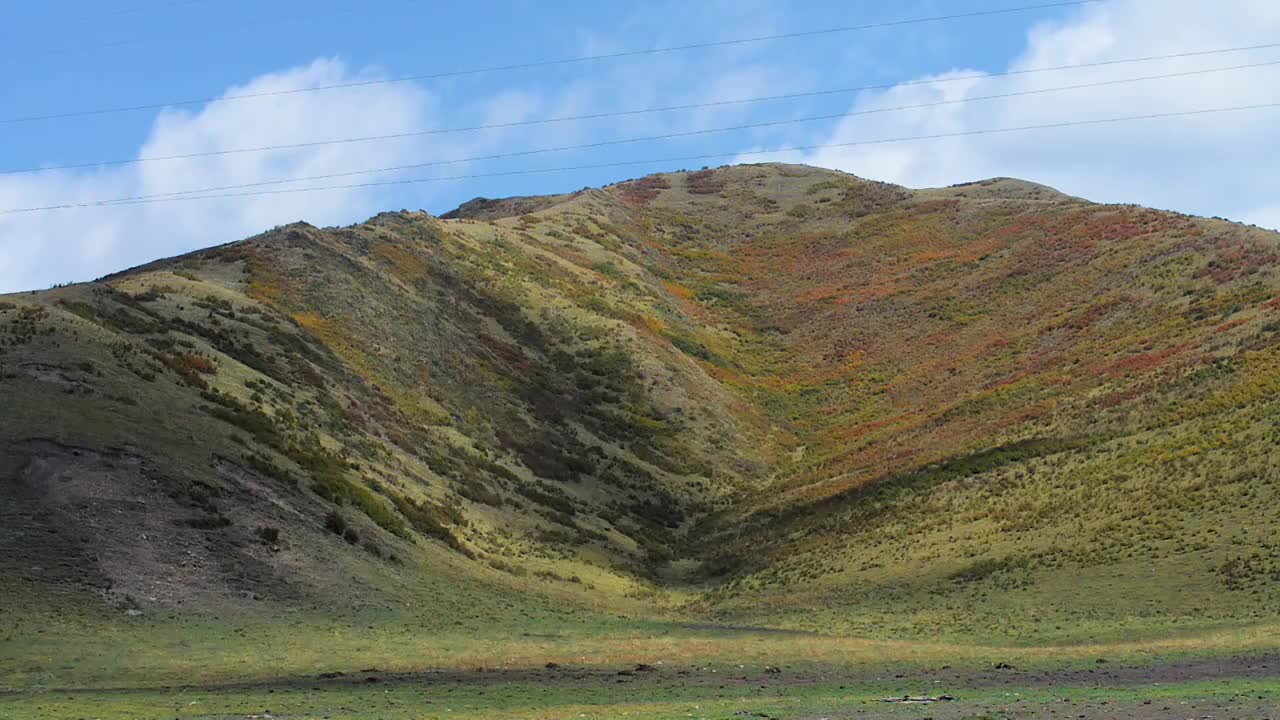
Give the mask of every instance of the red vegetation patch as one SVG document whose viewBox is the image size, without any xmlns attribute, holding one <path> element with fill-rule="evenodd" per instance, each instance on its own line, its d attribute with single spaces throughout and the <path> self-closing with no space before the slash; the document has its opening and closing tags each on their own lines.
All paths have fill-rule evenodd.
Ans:
<svg viewBox="0 0 1280 720">
<path fill-rule="evenodd" d="M 188 385 L 203 390 L 208 388 L 207 382 L 200 376 L 216 374 L 217 369 L 215 364 L 204 356 L 192 353 L 183 353 L 175 355 L 167 355 L 163 353 L 157 353 L 155 357 L 179 376 Z"/>
<path fill-rule="evenodd" d="M 691 194 L 716 194 L 724 191 L 724 184 L 722 179 L 716 177 L 715 171 L 709 170 L 705 170 L 689 173 L 686 180 L 686 187 Z"/>
<path fill-rule="evenodd" d="M 901 422 L 906 418 L 917 413 L 913 411 L 902 415 L 893 415 L 876 420 L 865 422 L 838 432 L 839 439 L 846 442 L 852 441 L 878 430 L 886 428 Z"/>
<path fill-rule="evenodd" d="M 188 367 L 197 372 L 204 374 L 216 374 L 217 368 L 215 364 L 208 358 L 202 355 L 191 353 L 187 353 L 176 356 L 178 360 L 182 362 Z"/>
<path fill-rule="evenodd" d="M 1247 317 L 1242 317 L 1221 324 L 1215 327 L 1214 331 L 1220 333 L 1248 323 L 1253 318 Z"/>
<path fill-rule="evenodd" d="M 1124 303 L 1119 299 L 1110 299 L 1097 304 L 1049 329 L 1064 328 L 1074 330 L 1084 330 L 1111 314 L 1112 311 L 1120 309 Z"/>
<path fill-rule="evenodd" d="M 1241 244 L 1221 251 L 1203 268 L 1193 276 L 1199 278 L 1208 277 L 1220 284 L 1257 273 L 1265 267 L 1274 266 L 1280 263 L 1280 256 L 1262 246 Z"/>
<path fill-rule="evenodd" d="M 1136 371 L 1139 372 L 1155 368 L 1165 363 L 1169 358 L 1190 348 L 1192 343 L 1184 343 L 1178 345 L 1151 352 L 1137 354 L 1121 360 L 1114 364 L 1108 369 L 1108 373 L 1114 376 Z"/>
<path fill-rule="evenodd" d="M 670 188 L 670 184 L 666 178 L 661 176 L 651 176 L 623 183 L 617 186 L 620 197 L 626 203 L 641 206 L 656 198 L 661 190 Z"/>
<path fill-rule="evenodd" d="M 1101 409 L 1116 407 L 1127 402 L 1131 401 L 1148 391 L 1141 387 L 1136 387 L 1108 395 L 1095 402 L 1096 406 Z"/>
</svg>

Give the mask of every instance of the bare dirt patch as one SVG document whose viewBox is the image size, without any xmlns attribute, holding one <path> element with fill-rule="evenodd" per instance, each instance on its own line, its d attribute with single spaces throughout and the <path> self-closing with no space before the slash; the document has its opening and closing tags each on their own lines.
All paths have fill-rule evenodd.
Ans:
<svg viewBox="0 0 1280 720">
<path fill-rule="evenodd" d="M 182 526 L 193 521 L 194 513 L 168 496 L 158 479 L 146 472 L 142 458 L 122 452 L 105 452 L 69 447 L 49 442 L 31 443 L 31 456 L 19 475 L 19 484 L 65 528 L 74 528 L 83 560 L 92 564 L 109 582 L 108 597 L 122 605 L 153 604 L 178 605 L 205 594 L 221 594 L 216 559 L 210 554 L 202 529 Z"/>
<path fill-rule="evenodd" d="M 69 393 L 85 393 L 92 392 L 91 388 L 87 385 L 74 378 L 69 370 L 58 366 L 41 363 L 24 363 L 17 366 L 17 373 L 39 382 L 50 384 L 58 387 Z"/>
<path fill-rule="evenodd" d="M 89 450 L 41 440 L 23 444 L 22 451 L 28 458 L 17 474 L 16 492 L 31 512 L 40 514 L 42 528 L 26 528 L 26 537 L 61 534 L 69 547 L 60 548 L 63 564 L 79 565 L 101 581 L 96 583 L 107 600 L 125 609 L 203 605 L 222 599 L 293 596 L 297 593 L 279 579 L 269 549 L 253 538 L 253 519 L 235 511 L 235 520 L 223 513 L 222 506 L 242 505 L 219 500 L 216 489 L 159 475 L 143 458 L 127 452 Z M 247 477 L 240 479 L 281 513 L 292 509 L 261 482 Z M 33 580 L 58 583 L 60 578 L 44 572 L 45 560 L 32 556 Z"/>
</svg>

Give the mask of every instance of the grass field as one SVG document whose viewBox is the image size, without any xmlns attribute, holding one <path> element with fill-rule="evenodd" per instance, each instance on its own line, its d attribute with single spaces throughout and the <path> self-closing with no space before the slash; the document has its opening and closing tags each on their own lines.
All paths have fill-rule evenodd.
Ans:
<svg viewBox="0 0 1280 720">
<path fill-rule="evenodd" d="M 1124 641 L 1077 641 L 1052 645 L 1001 643 L 997 633 L 965 643 L 839 636 L 606 613 L 520 595 L 503 600 L 471 589 L 456 601 L 434 608 L 294 609 L 208 614 L 106 614 L 80 611 L 7 617 L 0 657 L 0 718 L 214 718 L 273 717 L 316 718 L 567 718 L 902 717 L 906 718 L 1125 717 L 1268 717 L 1280 708 L 1280 627 L 1263 625 L 1191 630 L 1144 638 L 1112 628 Z M 955 700 L 923 704 L 885 703 L 901 696 L 953 696 Z"/>
<path fill-rule="evenodd" d="M 158 667 L 126 660 L 126 651 L 110 656 L 138 673 L 132 682 L 106 682 L 100 687 L 52 687 L 0 694 L 0 718 L 405 718 L 768 718 L 1025 718 L 1058 716 L 1078 718 L 1271 717 L 1280 707 L 1280 655 L 1260 656 L 1247 660 L 1185 653 L 1198 642 L 1153 646 L 1177 649 L 1165 656 L 1129 646 L 1081 646 L 1069 648 L 964 648 L 719 630 L 691 631 L 656 625 L 634 625 L 630 635 L 538 641 L 450 636 L 416 639 L 371 631 L 364 645 L 337 634 L 327 663 L 280 636 L 225 648 L 227 655 L 199 649 L 187 656 L 193 665 Z M 267 679 L 190 683 L 220 661 L 236 665 L 228 675 L 259 673 Z M 458 648 L 446 667 L 416 672 L 403 670 L 407 657 L 438 658 L 441 646 Z M 889 698 L 943 698 L 934 703 L 886 703 Z M 200 630 L 188 626 L 182 637 L 199 637 Z M 289 674 L 279 665 L 261 665 L 284 657 Z M 502 657 L 511 665 L 487 664 Z"/>
</svg>

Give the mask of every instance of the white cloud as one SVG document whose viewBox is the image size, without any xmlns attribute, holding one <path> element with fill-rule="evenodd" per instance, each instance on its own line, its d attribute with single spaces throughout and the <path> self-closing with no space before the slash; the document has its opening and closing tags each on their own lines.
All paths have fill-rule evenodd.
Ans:
<svg viewBox="0 0 1280 720">
<path fill-rule="evenodd" d="M 165 155 L 489 124 L 830 88 L 873 67 L 878 78 L 891 58 L 847 52 L 848 73 L 769 42 L 574 66 L 573 72 L 513 75 L 477 92 L 470 85 L 398 83 L 207 105 L 196 112 L 161 112 L 139 154 Z M 999 175 L 1024 177 L 1094 200 L 1133 202 L 1278 226 L 1280 213 L 1274 180 L 1275 147 L 1280 147 L 1280 110 L 1273 110 L 843 148 L 742 159 L 808 162 L 912 186 L 940 185 Z M 373 188 L 0 215 L 0 292 L 90 278 L 141 262 L 236 239 L 300 218 L 319 225 L 360 221 L 380 210 L 456 199 L 468 190 L 486 195 L 546 191 L 571 184 L 558 175 L 530 175 L 396 188 Z M 234 154 L 102 169 L 0 176 L 0 210 L 213 187 L 687 131 L 830 112 L 829 106 L 790 102 L 710 107 L 697 111 L 633 114 L 592 121 L 544 124 L 380 142 L 327 145 L 285 152 Z M 411 171 L 411 177 L 495 172 L 733 150 L 755 141 L 759 148 L 850 142 L 1211 107 L 1280 101 L 1280 66 L 1250 70 L 972 102 L 848 118 L 820 131 L 804 124 L 567 153 L 550 153 Z M 1024 50 L 1007 68 L 1015 70 L 1274 42 L 1280 35 L 1280 4 L 1270 0 L 1110 0 L 1062 20 L 1030 29 Z M 1279 59 L 1280 49 L 1015 76 L 983 76 L 932 85 L 915 83 L 857 96 L 853 112 Z M 719 0 L 706 4 L 668 3 L 636 9 L 606 37 L 577 32 L 581 55 L 634 49 L 617 38 L 647 36 L 655 48 L 689 41 L 695 27 L 708 39 L 765 35 L 790 30 L 769 4 L 752 4 L 757 13 L 724 13 L 737 5 Z M 353 71 L 338 60 L 319 60 L 307 66 L 260 76 L 227 94 L 269 92 L 376 77 L 377 73 Z M 374 177 L 356 176 L 316 184 L 357 182 Z M 960 67 L 935 77 L 976 74 Z"/>
<path fill-rule="evenodd" d="M 424 129 L 513 123 L 546 118 L 695 103 L 763 94 L 780 85 L 803 89 L 794 77 L 762 60 L 760 48 L 730 46 L 690 57 L 678 53 L 581 66 L 571 75 L 546 79 L 524 73 L 481 93 L 448 81 L 436 84 L 451 98 L 447 105 L 415 83 L 404 82 L 209 104 L 195 111 L 164 111 L 157 116 L 138 156 L 171 156 L 329 139 L 394 134 Z M 353 223 L 388 208 L 430 206 L 433 198 L 460 192 L 460 183 L 427 183 L 420 185 L 153 203 L 0 215 L 0 292 L 39 288 L 58 282 L 86 280 L 151 260 L 245 237 L 279 224 L 302 220 L 318 225 Z M 750 115 L 749 106 L 729 105 L 696 112 L 637 114 L 583 122 L 551 123 L 418 137 L 404 140 L 315 146 L 287 151 L 219 155 L 101 169 L 0 176 L 0 209 L 34 207 L 232 186 L 424 162 L 436 162 L 731 125 Z M 639 8 L 608 38 L 582 32 L 580 54 L 608 53 L 635 48 L 619 39 L 633 35 L 651 37 L 655 47 L 689 42 L 688 27 L 706 28 L 717 39 L 774 32 L 775 18 L 762 11 L 726 19 L 721 10 L 735 6 L 721 0 L 707 5 L 670 4 Z M 225 95 L 269 93 L 380 77 L 376 72 L 355 72 L 338 60 L 322 59 L 306 66 L 263 75 L 226 91 Z M 588 150 L 573 158 L 566 152 L 537 153 L 504 161 L 458 162 L 400 173 L 398 177 L 446 176 L 608 161 L 618 156 Z M 682 152 L 652 142 L 610 147 L 642 157 L 661 157 Z M 349 184 L 398 176 L 384 173 L 316 181 L 309 185 Z M 485 195 L 501 194 L 503 178 L 462 183 Z M 296 183 L 225 191 L 230 193 L 304 186 Z M 694 146 L 719 140 L 718 134 L 689 139 Z"/>
<path fill-rule="evenodd" d="M 86 279 L 157 258 L 243 237 L 277 225 L 303 219 L 318 225 L 353 222 L 381 210 L 387 193 L 370 187 L 331 191 L 62 210 L 0 216 L 0 292 L 41 287 L 57 282 Z M 435 98 L 410 83 L 396 83 L 308 93 L 290 94 L 208 105 L 198 112 L 166 111 L 158 116 L 138 156 L 166 156 L 339 138 L 400 133 L 435 125 Z M 309 176 L 402 164 L 407 157 L 455 158 L 460 149 L 456 143 L 431 146 L 424 138 L 403 141 L 338 144 L 279 152 L 218 155 L 174 161 L 151 162 L 89 171 L 60 171 L 0 177 L 0 208 L 22 208 L 246 184 L 296 176 Z M 226 94 L 263 93 L 366 79 L 377 75 L 351 72 L 341 61 L 322 59 L 303 67 L 261 76 L 242 86 L 230 88 Z"/>
<path fill-rule="evenodd" d="M 1280 146 L 1280 110 L 1274 109 L 900 143 L 814 150 L 788 158 L 910 186 L 936 186 L 994 176 L 1014 176 L 1049 184 L 1068 193 L 1102 201 L 1132 202 L 1211 215 L 1269 217 L 1275 225 L 1275 149 Z M 814 144 L 831 144 L 1231 106 L 1280 102 L 1280 66 L 955 104 L 846 118 L 832 132 L 809 139 Z M 1280 4 L 1270 0 L 1114 0 L 1082 11 L 1067 20 L 1042 24 L 1029 31 L 1025 50 L 1007 69 L 1018 70 L 1270 43 L 1280 36 Z M 1280 55 L 1275 49 L 1074 70 L 983 78 L 935 85 L 912 84 L 859 95 L 850 111 L 926 103 L 1277 60 Z M 958 69 L 951 74 L 972 75 L 974 70 Z M 761 161 L 759 156 L 743 156 L 743 161 Z"/>
</svg>

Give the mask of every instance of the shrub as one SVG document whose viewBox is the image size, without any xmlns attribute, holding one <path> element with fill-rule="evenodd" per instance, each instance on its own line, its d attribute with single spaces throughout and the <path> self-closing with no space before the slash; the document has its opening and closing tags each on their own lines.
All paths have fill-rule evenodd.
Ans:
<svg viewBox="0 0 1280 720">
<path fill-rule="evenodd" d="M 521 494 L 535 502 L 569 516 L 576 514 L 576 509 L 572 501 L 561 491 L 557 488 L 540 481 L 536 481 L 532 484 L 526 483 L 517 485 L 515 489 Z"/>
<path fill-rule="evenodd" d="M 243 459 L 250 468 L 267 477 L 271 478 L 288 487 L 296 487 L 299 481 L 293 474 L 277 465 L 264 456 L 257 454 L 244 454 Z"/>
<path fill-rule="evenodd" d="M 363 486 L 346 479 L 344 465 L 330 453 L 321 456 L 290 452 L 290 456 L 312 474 L 312 490 L 321 497 L 335 504 L 343 504 L 348 502 L 357 507 L 379 526 L 395 535 L 406 536 L 407 530 L 403 520 L 372 491 Z"/>
<path fill-rule="evenodd" d="M 214 375 L 217 371 L 217 366 L 208 358 L 202 355 L 191 353 L 183 353 L 175 357 L 191 369 L 202 374 Z"/>
<path fill-rule="evenodd" d="M 255 409 L 246 409 L 232 399 L 224 406 L 207 408 L 206 412 L 212 416 L 236 426 L 249 433 L 260 443 L 274 447 L 280 445 L 280 437 L 273 420 L 264 413 Z M 221 396 L 216 396 L 211 393 L 203 397 L 222 403 L 227 401 Z"/>
<path fill-rule="evenodd" d="M 162 298 L 168 293 L 175 292 L 172 287 L 164 285 L 153 285 L 141 294 L 134 296 L 135 301 L 143 303 L 156 301 Z"/>
<path fill-rule="evenodd" d="M 325 516 L 324 525 L 325 529 L 337 535 L 342 536 L 347 528 L 347 524 L 345 518 L 335 510 L 330 512 Z"/>
<path fill-rule="evenodd" d="M 1025 559 L 1007 557 L 1002 559 L 984 558 L 977 560 L 971 564 L 952 573 L 949 577 L 959 583 L 977 582 L 999 572 L 1012 570 L 1023 566 L 1027 563 Z"/>
<path fill-rule="evenodd" d="M 208 530 L 212 530 L 224 528 L 230 526 L 232 523 L 230 519 L 220 513 L 215 513 L 179 521 L 179 524 L 195 529 Z"/>
<path fill-rule="evenodd" d="M 343 539 L 349 544 L 354 545 L 358 544 L 360 539 L 357 531 L 353 528 L 348 527 L 342 534 Z"/>
<path fill-rule="evenodd" d="M 623 200 L 628 203 L 642 205 L 657 197 L 660 190 L 669 188 L 670 184 L 665 177 L 657 176 L 650 176 L 636 180 L 620 183 L 618 187 Z"/>
<path fill-rule="evenodd" d="M 503 496 L 496 491 L 486 482 L 478 478 L 471 478 L 459 486 L 458 493 L 463 497 L 471 501 L 496 507 L 502 507 L 504 503 Z"/>
<path fill-rule="evenodd" d="M 686 184 L 688 191 L 692 194 L 714 194 L 724 191 L 724 185 L 723 181 L 715 177 L 714 171 L 708 170 L 704 170 L 691 173 L 687 176 Z"/>
<path fill-rule="evenodd" d="M 439 539 L 454 547 L 458 542 L 446 524 L 448 518 L 441 508 L 431 503 L 407 499 L 398 495 L 392 495 L 391 499 L 399 511 L 409 522 L 412 527 L 424 536 Z"/>
<path fill-rule="evenodd" d="M 280 530 L 274 527 L 262 526 L 255 529 L 255 535 L 265 544 L 273 545 L 278 542 L 280 535 Z"/>
<path fill-rule="evenodd" d="M 625 279 L 624 273 L 612 262 L 602 262 L 592 265 L 592 269 L 605 276 L 616 279 Z"/>
<path fill-rule="evenodd" d="M 528 574 L 527 569 L 522 566 L 512 564 L 497 558 L 490 558 L 488 561 L 489 566 L 502 572 L 515 576 L 522 577 Z"/>
</svg>

